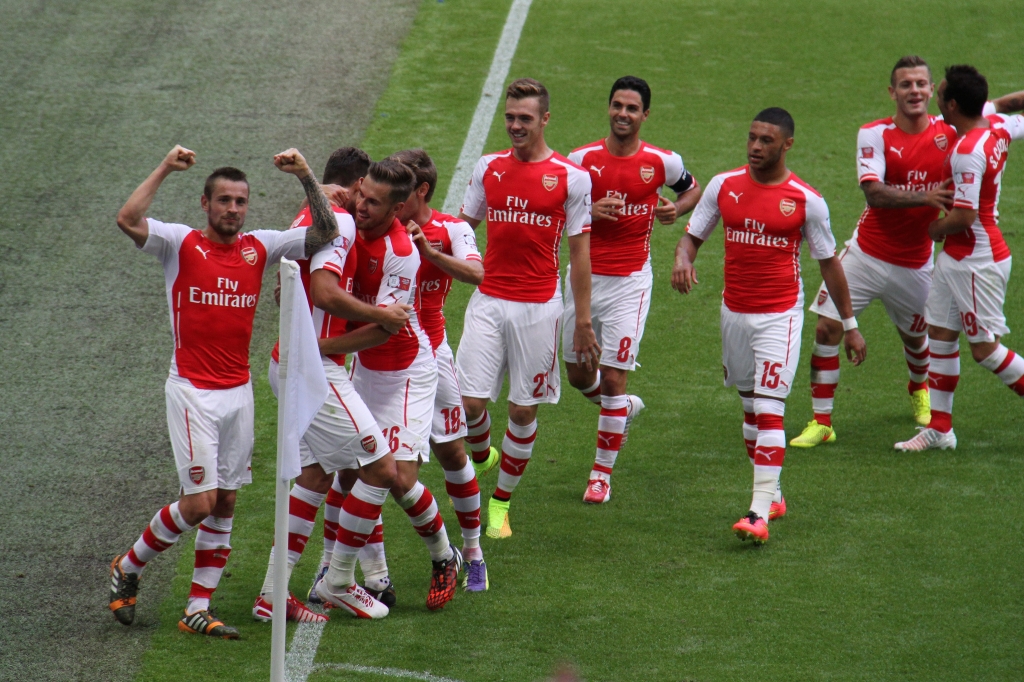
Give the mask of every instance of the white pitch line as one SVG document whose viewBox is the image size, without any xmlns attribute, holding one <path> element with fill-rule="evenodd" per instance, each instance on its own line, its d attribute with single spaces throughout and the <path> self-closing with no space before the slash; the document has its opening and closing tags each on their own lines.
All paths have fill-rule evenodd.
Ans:
<svg viewBox="0 0 1024 682">
<path fill-rule="evenodd" d="M 285 666 L 285 678 L 287 682 L 305 682 L 313 670 L 315 655 L 326 623 L 300 623 L 294 632 L 290 650 L 286 653 Z"/>
<path fill-rule="evenodd" d="M 417 672 L 394 668 L 376 667 L 342 663 L 322 663 L 315 666 L 316 670 L 335 670 L 371 674 L 388 677 L 418 680 L 425 682 L 461 682 L 455 679 L 433 675 L 427 672 Z"/>
<path fill-rule="evenodd" d="M 494 57 L 448 189 L 442 211 L 456 216 L 475 164 L 481 155 L 501 96 L 504 90 L 504 85 L 532 0 L 514 0 L 505 23 Z"/>
</svg>

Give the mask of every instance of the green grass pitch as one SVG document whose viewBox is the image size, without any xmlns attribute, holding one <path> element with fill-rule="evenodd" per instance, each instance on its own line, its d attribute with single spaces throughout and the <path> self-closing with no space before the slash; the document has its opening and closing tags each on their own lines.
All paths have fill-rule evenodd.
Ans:
<svg viewBox="0 0 1024 682">
<path fill-rule="evenodd" d="M 964 351 L 954 419 L 960 446 L 955 452 L 897 455 L 891 445 L 915 433 L 905 392 L 906 372 L 898 337 L 877 303 L 860 318 L 870 357 L 861 369 L 844 362 L 835 415 L 838 443 L 810 451 L 789 450 L 783 480 L 790 511 L 761 550 L 737 542 L 729 527 L 748 508 L 751 477 L 740 434 L 741 412 L 736 392 L 722 388 L 718 324 L 722 246 L 716 231 L 697 261 L 702 285 L 686 299 L 669 289 L 672 252 L 686 221 L 657 229 L 652 240 L 656 290 L 632 389 L 648 403 L 616 465 L 613 502 L 597 509 L 580 503 L 595 444 L 596 409 L 563 382 L 562 402 L 539 410 L 540 431 L 532 462 L 512 500 L 512 539 L 482 542 L 492 577 L 489 593 L 459 596 L 440 613 L 429 613 L 424 604 L 430 574 L 424 548 L 395 504 L 386 506 L 385 538 L 400 604 L 385 621 L 369 623 L 336 617 L 325 629 L 316 660 L 422 671 L 463 681 L 540 680 L 566 662 L 588 680 L 1011 680 L 1023 677 L 1022 512 L 1024 405 Z M 848 239 L 863 206 L 853 159 L 857 127 L 893 112 L 885 90 L 890 66 L 905 53 L 920 53 L 934 66 L 970 62 L 988 75 L 993 95 L 1024 88 L 1019 42 L 1024 20 L 1017 2 L 951 3 L 728 0 L 622 3 L 536 0 L 509 75 L 542 79 L 553 95 L 548 143 L 562 153 L 607 134 L 606 92 L 614 79 L 629 72 L 649 79 L 655 95 L 643 138 L 679 152 L 703 186 L 713 174 L 744 164 L 744 137 L 752 115 L 765 106 L 786 106 L 797 120 L 790 167 L 826 197 L 837 239 Z M 276 405 L 265 382 L 265 368 L 273 338 L 273 310 L 264 306 L 253 361 L 257 405 L 255 483 L 240 493 L 231 560 L 215 601 L 220 617 L 243 630 L 239 643 L 182 636 L 175 627 L 191 575 L 191 535 L 185 542 L 138 680 L 266 679 L 271 627 L 251 621 L 250 610 L 261 583 L 272 534 Z M 441 204 L 510 2 L 423 1 L 361 143 L 375 158 L 404 147 L 423 146 L 433 155 L 442 177 L 435 204 Z M 1013 146 L 1003 184 L 1001 224 L 1013 252 L 1024 253 L 1024 147 Z M 814 316 L 807 317 L 801 366 L 785 421 L 790 438 L 810 419 L 808 371 Z M 422 479 L 437 494 L 452 537 L 459 536 L 438 465 L 429 464 Z M 319 557 L 319 523 L 291 586 L 304 595 Z M 1024 326 L 1024 285 L 1011 278 L 1006 311 L 1011 329 Z M 449 301 L 450 338 L 457 344 L 469 288 L 457 286 Z M 388 679 L 322 669 L 310 681 Z M 804 258 L 804 287 L 813 292 L 821 279 L 813 262 Z M 496 119 L 486 150 L 505 148 L 508 140 Z M 498 442 L 506 411 L 501 403 L 491 410 Z M 280 181 L 273 190 L 300 198 L 299 188 Z M 264 124 L 256 117 L 246 122 L 259 142 Z M 484 499 L 494 489 L 494 473 L 480 481 Z M 275 142 L 286 129 L 271 111 Z M 1016 333 L 1005 342 L 1024 352 Z"/>
</svg>

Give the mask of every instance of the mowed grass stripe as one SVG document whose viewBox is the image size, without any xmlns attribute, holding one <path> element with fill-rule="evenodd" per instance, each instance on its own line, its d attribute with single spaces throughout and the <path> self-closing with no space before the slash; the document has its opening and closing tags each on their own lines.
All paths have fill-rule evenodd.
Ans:
<svg viewBox="0 0 1024 682">
<path fill-rule="evenodd" d="M 586 679 L 1012 679 L 1022 661 L 1014 640 L 1024 599 L 1013 577 L 1022 550 L 1007 538 L 1019 533 L 1021 403 L 965 356 L 955 415 L 962 446 L 957 452 L 896 457 L 891 444 L 912 434 L 901 346 L 879 305 L 860 318 L 871 352 L 868 365 L 855 369 L 844 363 L 836 416 L 839 443 L 826 449 L 790 453 L 783 479 L 792 511 L 760 552 L 739 544 L 727 530 L 749 501 L 750 471 L 742 449 L 739 400 L 721 385 L 719 322 L 721 239 L 717 234 L 701 252 L 699 290 L 684 300 L 668 288 L 673 249 L 681 224 L 656 229 L 652 244 L 656 277 L 652 311 L 633 387 L 648 402 L 616 469 L 614 502 L 599 509 L 579 502 L 593 453 L 595 410 L 566 385 L 561 405 L 542 408 L 536 454 L 511 506 L 514 537 L 503 543 L 484 540 L 493 587 L 486 595 L 460 595 L 439 615 L 423 606 L 429 574 L 423 545 L 394 504 L 386 507 L 387 544 L 400 605 L 379 624 L 335 618 L 325 630 L 316 662 L 412 670 L 463 680 L 535 680 L 570 660 Z M 891 64 L 904 52 L 920 52 L 935 65 L 973 60 L 990 77 L 994 93 L 1020 88 L 1011 58 L 1016 20 L 1010 3 L 987 4 L 959 23 L 957 44 L 947 43 L 950 2 L 921 17 L 910 3 L 794 4 L 719 2 L 684 7 L 665 2 L 644 4 L 651 21 L 628 25 L 614 3 L 538 3 L 532 8 L 510 76 L 537 76 L 553 91 L 549 143 L 563 152 L 605 134 L 607 87 L 627 71 L 646 77 L 654 87 L 654 109 L 644 139 L 680 151 L 700 181 L 744 162 L 743 143 L 751 115 L 766 105 L 787 106 L 797 118 L 797 140 L 790 166 L 825 195 L 838 239 L 848 239 L 864 201 L 856 185 L 853 155 L 857 126 L 892 113 L 884 88 Z M 482 8 L 465 2 L 424 3 L 363 144 L 376 157 L 406 146 L 424 146 L 443 173 L 437 196 L 443 195 L 508 5 Z M 220 601 L 224 614 L 243 619 L 262 579 L 272 512 L 273 401 L 260 382 L 257 483 L 244 491 L 238 512 L 254 515 L 240 532 Z M 265 674 L 270 630 L 248 625 L 238 647 L 186 642 L 172 631 L 170 606 L 150 660 L 202 655 L 202 665 L 239 676 Z M 1002 201 L 1004 227 L 1012 248 L 1019 250 L 1024 174 L 1012 148 Z M 807 376 L 813 319 L 805 327 L 803 360 L 786 423 L 792 437 L 810 416 Z M 429 464 L 422 478 L 439 496 L 453 537 L 457 532 L 438 466 Z M 468 287 L 457 287 L 448 306 L 452 343 L 458 342 Z M 315 568 L 318 542 L 312 541 L 291 585 L 304 590 Z M 1012 279 L 1007 314 L 1012 328 L 1023 320 L 1022 287 Z M 486 150 L 508 146 L 499 121 L 494 122 Z M 320 670 L 310 680 L 369 679 L 340 671 Z M 820 282 L 813 261 L 804 261 L 807 290 Z M 191 565 L 183 559 L 176 595 L 184 596 Z M 506 412 L 499 404 L 492 413 L 498 439 Z"/>
</svg>

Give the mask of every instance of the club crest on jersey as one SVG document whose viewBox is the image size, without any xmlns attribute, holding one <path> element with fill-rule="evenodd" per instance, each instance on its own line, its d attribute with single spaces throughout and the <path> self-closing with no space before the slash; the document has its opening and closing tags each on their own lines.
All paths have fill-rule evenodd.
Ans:
<svg viewBox="0 0 1024 682">
<path fill-rule="evenodd" d="M 828 297 L 828 291 L 823 290 L 818 294 L 817 304 L 820 306 L 824 304 Z"/>
<path fill-rule="evenodd" d="M 640 177 L 645 183 L 649 183 L 653 178 L 655 174 L 655 168 L 652 166 L 641 166 L 639 170 Z"/>
<path fill-rule="evenodd" d="M 794 213 L 796 209 L 796 203 L 793 199 L 785 198 L 780 201 L 779 208 L 783 215 L 788 217 Z"/>
<path fill-rule="evenodd" d="M 934 137 L 934 142 L 936 146 L 940 151 L 946 151 L 948 143 L 947 135 L 940 133 Z"/>
<path fill-rule="evenodd" d="M 542 176 L 542 185 L 546 190 L 551 191 L 557 186 L 558 182 L 558 177 L 553 174 L 546 174 Z"/>
<path fill-rule="evenodd" d="M 360 443 L 365 452 L 373 455 L 376 451 L 377 447 L 377 443 L 375 438 L 371 435 L 372 436 L 367 436 L 361 439 Z"/>
<path fill-rule="evenodd" d="M 398 289 L 404 291 L 408 291 L 411 286 L 411 278 L 402 277 L 397 275 L 390 275 L 387 281 L 387 285 L 392 288 Z"/>
<path fill-rule="evenodd" d="M 255 265 L 258 259 L 258 253 L 255 248 L 251 247 L 244 247 L 241 251 L 241 255 L 244 260 L 250 265 Z"/>
<path fill-rule="evenodd" d="M 194 484 L 199 485 L 205 480 L 205 468 L 202 466 L 192 466 L 189 470 L 189 475 L 190 479 Z"/>
<path fill-rule="evenodd" d="M 444 244 L 442 240 L 430 240 L 429 243 L 432 248 L 438 251 L 443 251 Z"/>
<path fill-rule="evenodd" d="M 865 147 L 861 149 L 861 158 L 868 159 L 873 158 L 874 147 Z"/>
<path fill-rule="evenodd" d="M 368 271 L 371 275 L 373 273 L 377 270 L 378 264 L 378 259 L 374 257 L 370 257 L 368 263 Z"/>
</svg>

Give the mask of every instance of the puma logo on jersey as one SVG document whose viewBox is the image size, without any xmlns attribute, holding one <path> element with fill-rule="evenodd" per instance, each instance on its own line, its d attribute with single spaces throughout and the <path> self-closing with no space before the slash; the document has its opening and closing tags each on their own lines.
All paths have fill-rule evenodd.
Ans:
<svg viewBox="0 0 1024 682">
<path fill-rule="evenodd" d="M 903 148 L 898 149 L 894 147 L 890 146 L 890 151 L 894 153 L 900 157 L 901 160 L 902 158 L 902 154 Z"/>
<path fill-rule="evenodd" d="M 502 172 L 500 173 L 496 171 L 492 171 L 492 175 L 496 177 L 500 183 L 502 176 L 508 171 Z"/>
<path fill-rule="evenodd" d="M 597 173 L 599 177 L 602 177 L 602 171 L 604 167 L 605 166 L 603 166 L 599 168 L 591 164 L 590 169 Z"/>
<path fill-rule="evenodd" d="M 742 196 L 742 192 L 738 194 L 735 193 L 730 191 L 729 195 L 734 198 L 734 199 L 737 205 L 738 204 L 740 196 Z"/>
<path fill-rule="evenodd" d="M 207 254 L 209 253 L 209 249 L 204 251 L 199 245 L 194 246 L 204 257 L 204 259 L 207 259 Z"/>
</svg>

